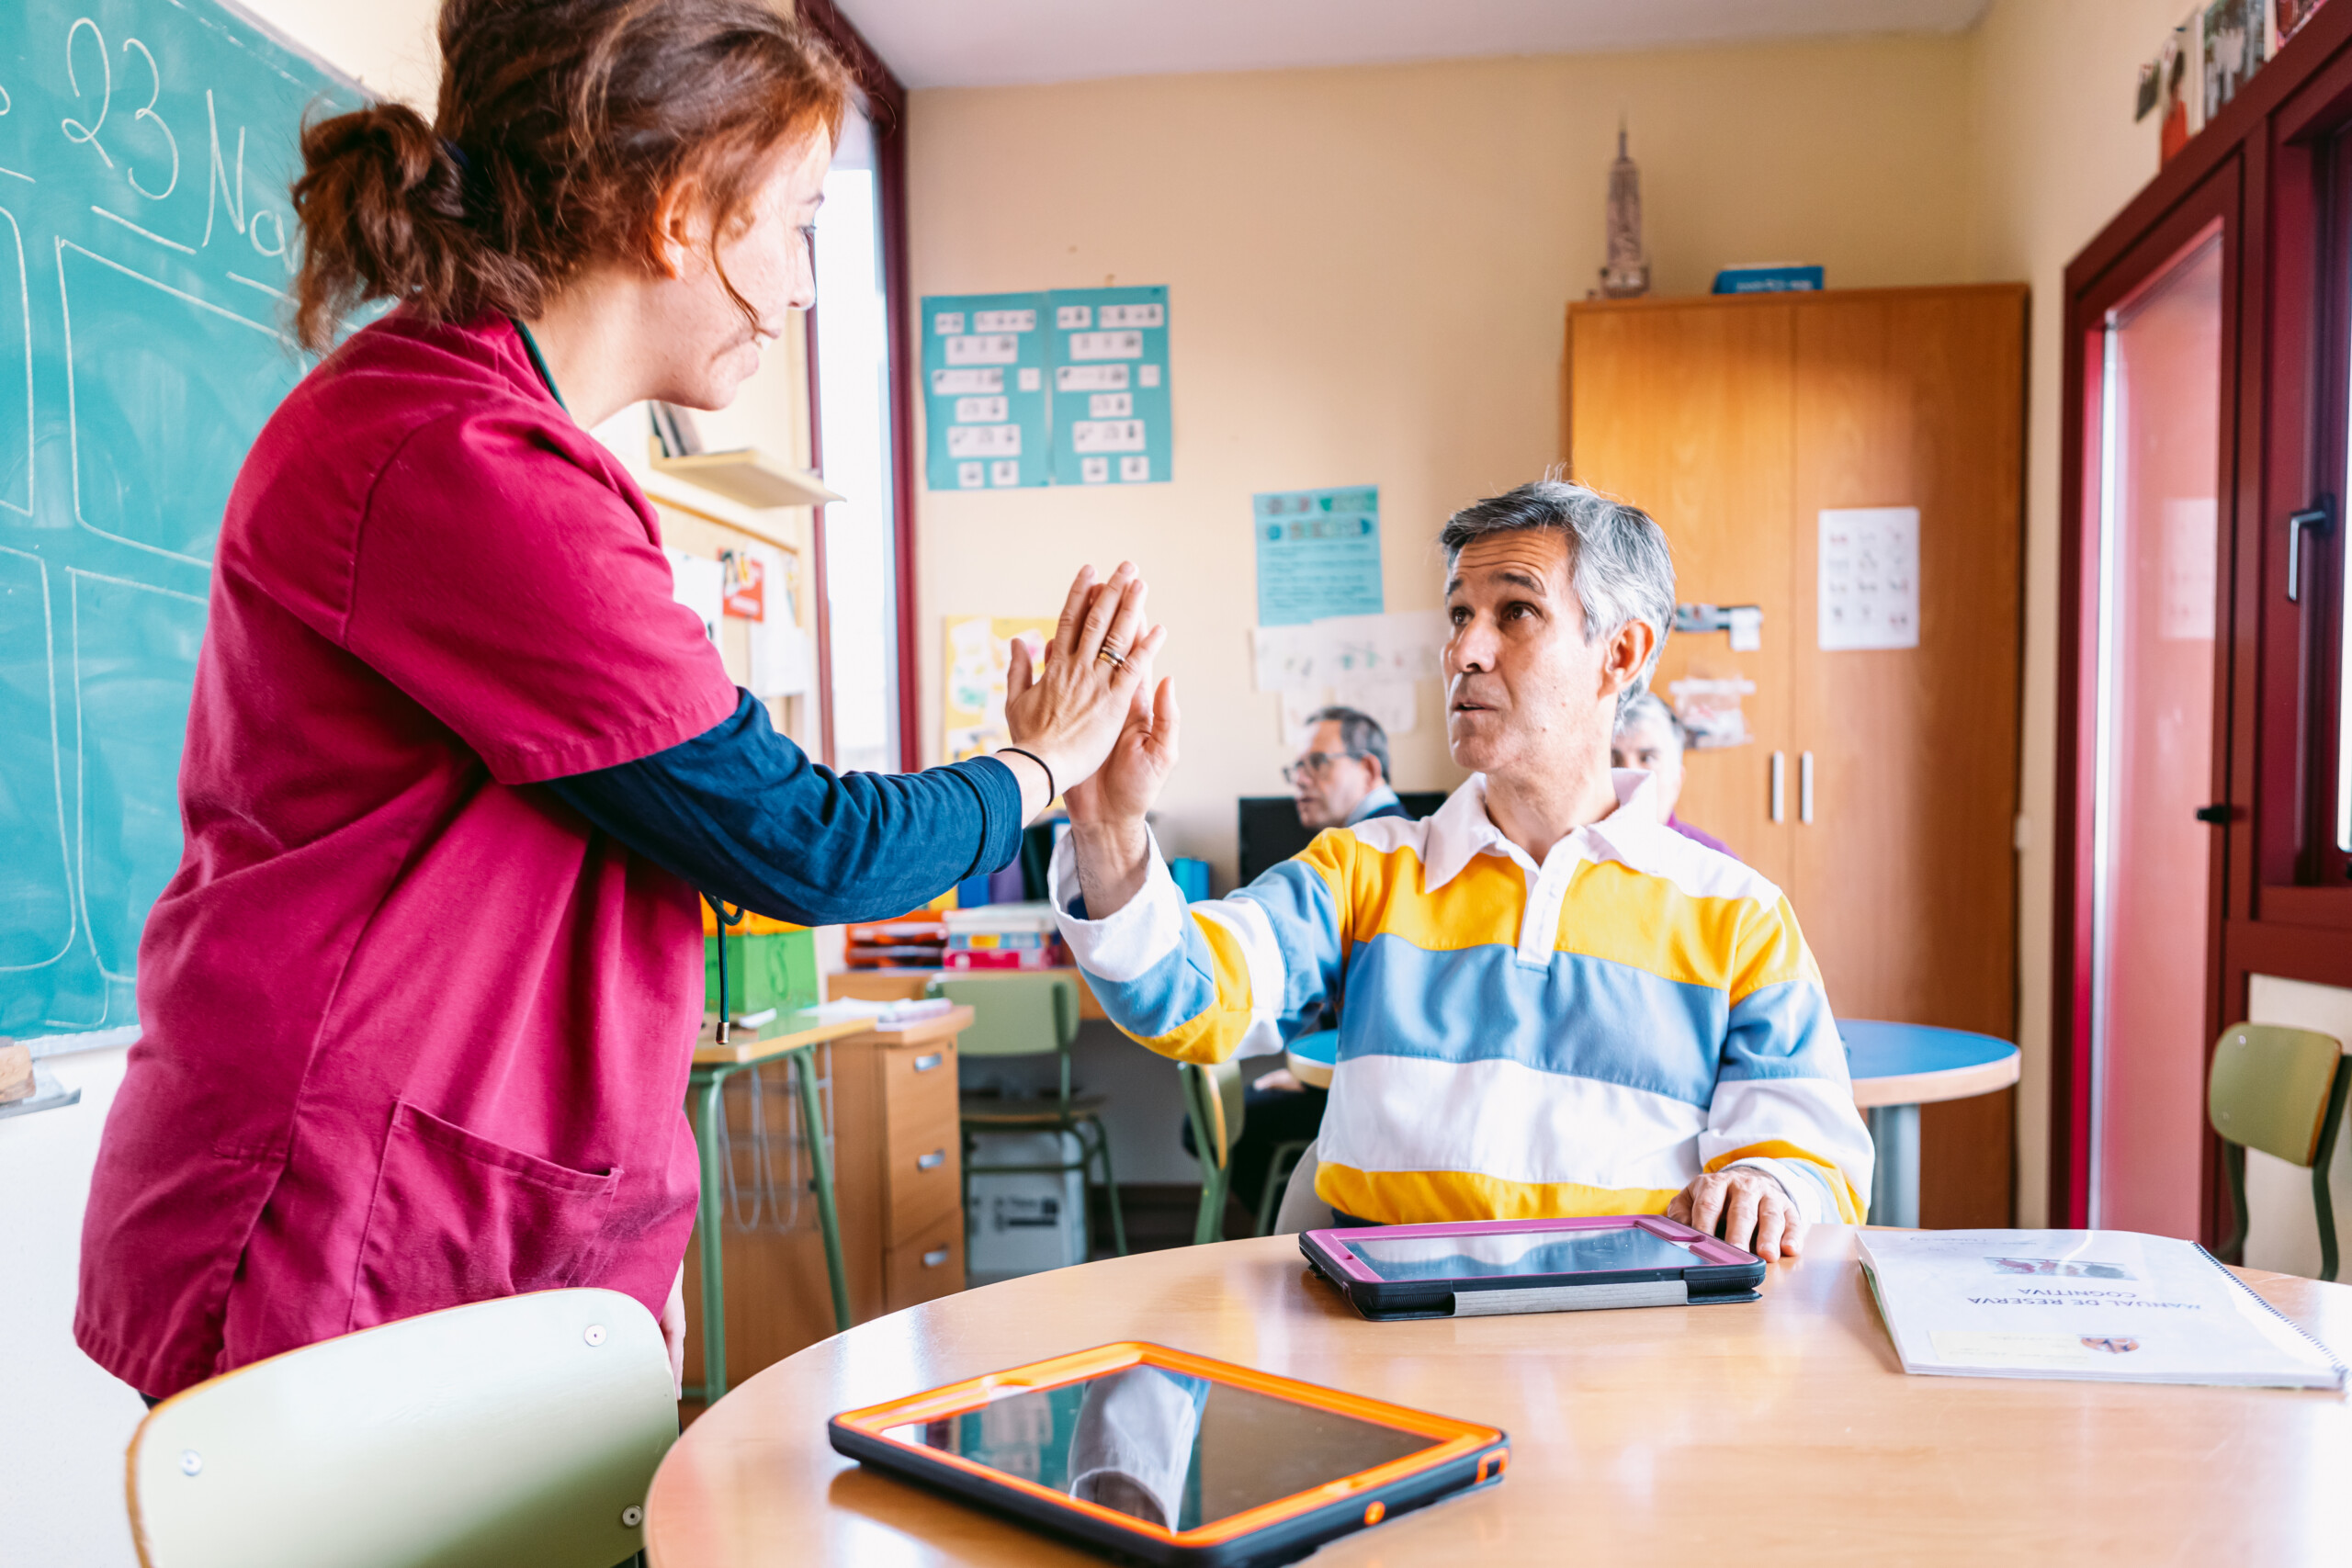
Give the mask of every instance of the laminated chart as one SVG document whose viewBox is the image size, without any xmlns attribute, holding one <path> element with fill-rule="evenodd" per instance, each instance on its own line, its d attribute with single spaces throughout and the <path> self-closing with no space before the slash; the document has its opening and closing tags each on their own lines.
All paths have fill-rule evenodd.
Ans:
<svg viewBox="0 0 2352 1568">
<path fill-rule="evenodd" d="M 1164 482 L 1170 477 L 1170 397 L 1168 371 L 1168 289 L 1164 287 L 1057 290 L 1049 295 L 1053 314 L 1053 482 L 1089 485 Z"/>
<path fill-rule="evenodd" d="M 1012 294 L 926 297 L 922 303 L 928 489 L 969 491 L 1049 485 L 1102 485 L 1165 482 L 1170 476 L 1172 441 L 1168 349 L 1168 289 L 1158 286 Z"/>
<path fill-rule="evenodd" d="M 926 404 L 927 487 L 933 490 L 1005 489 L 1049 484 L 1051 457 L 1046 375 L 1048 295 L 1030 293 L 925 298 L 922 302 L 922 377 Z"/>
<path fill-rule="evenodd" d="M 362 102 L 360 92 L 216 0 L 15 0 L 0 6 L 0 1034 L 34 1039 L 74 1032 L 128 1039 L 134 1031 L 137 949 L 147 913 L 176 868 L 182 850 L 177 776 L 218 532 L 231 487 L 253 438 L 309 365 L 285 335 L 295 221 L 288 197 L 304 112 L 334 113 Z"/>
</svg>

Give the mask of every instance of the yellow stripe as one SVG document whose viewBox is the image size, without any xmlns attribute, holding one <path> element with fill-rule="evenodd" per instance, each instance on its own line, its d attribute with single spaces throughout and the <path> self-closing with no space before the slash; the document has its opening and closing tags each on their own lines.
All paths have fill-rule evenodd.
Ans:
<svg viewBox="0 0 2352 1568">
<path fill-rule="evenodd" d="M 1773 1139 L 1745 1145 L 1717 1156 L 1706 1163 L 1705 1169 L 1710 1172 L 1720 1171 L 1737 1160 L 1758 1157 L 1797 1160 L 1814 1167 L 1822 1173 L 1844 1223 L 1854 1224 L 1865 1224 L 1868 1202 L 1834 1161 L 1783 1140 Z"/>
<path fill-rule="evenodd" d="M 1167 1034 L 1156 1037 L 1130 1036 L 1155 1052 L 1178 1060 L 1204 1066 L 1214 1065 L 1232 1055 L 1247 1033 L 1250 1014 L 1250 995 L 1246 960 L 1237 938 L 1226 928 L 1212 919 L 1191 916 L 1211 953 L 1211 973 L 1216 990 L 1216 999 L 1211 1006 Z"/>
<path fill-rule="evenodd" d="M 1577 1217 L 1662 1213 L 1678 1190 L 1609 1189 L 1576 1183 L 1521 1184 L 1466 1171 L 1367 1172 L 1325 1161 L 1317 1170 L 1317 1197 L 1344 1213 L 1382 1224 L 1422 1224 L 1498 1219 Z"/>
<path fill-rule="evenodd" d="M 1726 987 L 1733 1006 L 1760 987 L 1799 979 L 1810 980 L 1817 988 L 1822 988 L 1821 977 L 1788 900 L 1783 896 L 1770 912 L 1751 905 L 1751 919 L 1740 942 L 1738 962 Z"/>
</svg>

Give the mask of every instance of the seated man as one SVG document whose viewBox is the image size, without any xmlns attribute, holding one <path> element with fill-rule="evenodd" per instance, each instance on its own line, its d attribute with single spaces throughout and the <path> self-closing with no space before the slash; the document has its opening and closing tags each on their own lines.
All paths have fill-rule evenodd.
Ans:
<svg viewBox="0 0 2352 1568">
<path fill-rule="evenodd" d="M 1713 851 L 1737 858 L 1728 846 L 1704 831 L 1680 821 L 1675 814 L 1684 778 L 1683 760 L 1687 742 L 1685 728 L 1672 710 L 1651 692 L 1642 690 L 1624 700 L 1618 710 L 1611 745 L 1611 761 L 1614 768 L 1635 770 L 1651 774 L 1651 794 L 1657 810 L 1666 827 Z"/>
<path fill-rule="evenodd" d="M 1770 1258 L 1797 1252 L 1806 1223 L 1861 1220 L 1873 1159 L 1821 982 L 1785 897 L 1754 872 L 1663 827 L 1643 774 L 1607 766 L 1616 707 L 1650 670 L 1675 604 L 1671 560 L 1662 533 L 1645 514 L 1580 487 L 1546 480 L 1457 512 L 1440 536 L 1448 560 L 1447 734 L 1453 760 L 1474 773 L 1433 817 L 1324 830 L 1306 852 L 1226 898 L 1186 908 L 1144 822 L 1177 757 L 1177 705 L 1163 682 L 1093 779 L 1069 793 L 1072 827 L 1052 863 L 1062 931 L 1108 1013 L 1125 1032 L 1164 1055 L 1201 1062 L 1272 1049 L 1344 987 L 1346 1000 L 1315 1190 L 1342 1217 L 1376 1224 L 1660 1211 Z"/>
<path fill-rule="evenodd" d="M 1310 716 L 1300 756 L 1283 772 L 1293 790 L 1302 827 L 1313 829 L 1353 825 L 1365 820 L 1408 816 L 1391 785 L 1386 735 L 1377 720 L 1350 706 L 1328 706 Z"/>
</svg>

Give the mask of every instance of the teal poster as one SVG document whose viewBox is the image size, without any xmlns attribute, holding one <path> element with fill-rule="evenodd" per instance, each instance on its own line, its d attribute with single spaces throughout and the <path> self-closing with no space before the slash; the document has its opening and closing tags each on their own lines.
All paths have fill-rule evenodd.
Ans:
<svg viewBox="0 0 2352 1568">
<path fill-rule="evenodd" d="M 932 490 L 983 490 L 1043 485 L 1050 482 L 1051 450 L 1046 373 L 1048 361 L 1048 295 L 1030 293 L 925 298 L 922 301 L 922 369 L 927 418 L 927 485 Z"/>
<path fill-rule="evenodd" d="M 1376 485 L 1349 488 L 1257 494 L 1253 499 L 1259 603 L 1258 624 L 1262 626 L 1301 625 L 1327 617 L 1382 613 L 1384 606 Z"/>
<path fill-rule="evenodd" d="M 1164 482 L 1170 478 L 1170 396 L 1168 374 L 1168 289 L 1161 286 L 1054 291 L 1049 297 L 1054 313 L 1052 379 L 1055 483 L 1092 485 Z"/>
<path fill-rule="evenodd" d="M 927 438 L 926 483 L 931 490 L 980 490 L 1049 485 L 1100 485 L 1166 482 L 1172 473 L 1168 288 L 1153 286 L 922 299 L 922 340 Z"/>
</svg>

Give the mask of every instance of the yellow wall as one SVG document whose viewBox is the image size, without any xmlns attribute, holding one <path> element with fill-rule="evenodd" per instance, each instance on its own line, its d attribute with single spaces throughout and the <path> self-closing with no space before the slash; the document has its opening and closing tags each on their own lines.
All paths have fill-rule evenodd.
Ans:
<svg viewBox="0 0 2352 1568">
<path fill-rule="evenodd" d="M 1251 492 L 1375 481 L 1381 486 L 1387 608 L 1434 607 L 1441 565 L 1429 541 L 1450 509 L 1535 477 L 1558 457 L 1563 308 L 1590 287 L 1602 257 L 1606 172 L 1620 111 L 1630 117 L 1660 291 L 1699 292 L 1725 263 L 1819 260 L 1836 285 L 1948 282 L 1968 276 L 1970 55 L 1964 39 L 1899 39 L 1645 54 L 1536 58 L 915 93 L 910 110 L 910 265 L 919 295 L 1125 284 L 1170 285 L 1174 482 L 1128 489 L 920 494 L 921 665 L 925 756 L 937 756 L 941 617 L 956 614 L 1052 614 L 1077 564 L 1136 558 L 1150 575 L 1186 714 L 1182 764 L 1163 802 L 1161 833 L 1171 851 L 1210 857 L 1225 886 L 1234 874 L 1234 797 L 1282 791 L 1277 698 L 1250 690 L 1247 633 L 1255 619 Z M 1420 687 L 1419 728 L 1394 748 L 1400 785 L 1451 786 L 1433 681 Z"/>
</svg>

